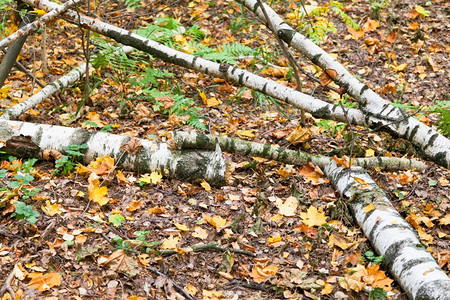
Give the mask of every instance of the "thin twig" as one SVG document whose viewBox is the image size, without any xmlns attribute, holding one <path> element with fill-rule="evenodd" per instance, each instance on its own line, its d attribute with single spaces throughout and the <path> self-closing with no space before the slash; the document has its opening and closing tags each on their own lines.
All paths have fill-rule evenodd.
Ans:
<svg viewBox="0 0 450 300">
<path fill-rule="evenodd" d="M 19 70 L 23 72 L 34 81 L 42 88 L 46 87 L 44 86 L 46 85 L 37 78 L 23 66 L 20 62 L 16 61 L 15 60 L 15 65 Z M 6 54 L 7 52 L 4 48 L 2 51 Z"/>
<path fill-rule="evenodd" d="M 171 279 L 170 279 L 172 284 L 176 290 L 180 293 L 187 299 L 191 300 L 195 300 L 195 298 L 188 294 L 182 287 L 177 284 Z M 155 269 L 149 266 L 147 266 L 147 269 L 152 272 L 158 275 L 169 279 L 166 275 Z"/>
<path fill-rule="evenodd" d="M 12 299 L 15 300 L 15 293 L 11 286 L 11 283 L 14 277 L 14 266 L 13 268 L 5 281 L 1 289 L 0 290 L 0 297 L 2 297 L 5 292 L 8 292 L 11 296 Z"/>
<path fill-rule="evenodd" d="M 270 30 L 271 30 L 275 37 L 277 42 L 280 46 L 284 55 L 288 61 L 290 65 L 293 70 L 293 74 L 297 84 L 296 90 L 297 89 L 300 93 L 302 89 L 302 83 L 299 76 L 297 66 L 294 59 L 292 55 L 285 44 L 280 38 L 271 20 L 268 15 L 264 5 L 261 0 L 257 0 L 258 3 L 266 19 L 266 21 Z M 303 126 L 305 123 L 305 112 L 302 108 L 301 111 L 301 119 L 300 121 Z"/>
</svg>

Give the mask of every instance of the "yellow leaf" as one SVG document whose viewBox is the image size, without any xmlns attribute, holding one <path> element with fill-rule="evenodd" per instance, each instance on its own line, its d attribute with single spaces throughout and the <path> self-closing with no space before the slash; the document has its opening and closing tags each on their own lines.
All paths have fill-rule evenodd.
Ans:
<svg viewBox="0 0 450 300">
<path fill-rule="evenodd" d="M 374 206 L 373 204 L 370 204 L 366 206 L 366 208 L 365 206 L 363 210 L 367 213 L 368 213 L 376 208 Z"/>
<path fill-rule="evenodd" d="M 221 104 L 222 102 L 222 101 L 214 97 L 210 98 L 206 100 L 203 100 L 203 102 L 206 106 L 211 107 L 217 106 Z"/>
<path fill-rule="evenodd" d="M 106 186 L 98 187 L 96 186 L 91 189 L 89 189 L 89 199 L 92 201 L 97 203 L 101 206 L 102 206 L 108 203 L 110 199 L 107 197 L 106 197 L 108 193 L 107 188 Z"/>
<path fill-rule="evenodd" d="M 189 283 L 185 288 L 184 286 L 184 289 L 189 295 L 194 296 L 195 296 L 198 290 L 197 289 L 197 288 Z"/>
<path fill-rule="evenodd" d="M 397 60 L 396 62 L 395 60 L 393 65 L 390 65 L 393 70 L 397 72 L 400 72 L 405 70 L 407 66 L 407 65 L 408 64 L 404 63 L 400 65 L 397 64 Z"/>
<path fill-rule="evenodd" d="M 202 299 L 205 300 L 217 300 L 221 298 L 222 298 L 223 294 L 222 291 L 211 291 L 203 289 L 202 292 L 203 296 Z"/>
<path fill-rule="evenodd" d="M 327 295 L 331 293 L 333 289 L 333 286 L 329 283 L 326 282 L 324 285 L 324 287 L 321 291 L 322 296 L 323 295 Z"/>
<path fill-rule="evenodd" d="M 176 246 L 181 238 L 179 236 L 171 235 L 170 236 L 170 237 L 164 240 L 164 241 L 161 246 L 162 249 L 174 249 L 178 248 Z"/>
<path fill-rule="evenodd" d="M 117 179 L 120 185 L 125 184 L 129 184 L 130 182 L 125 176 L 121 170 L 118 170 L 116 176 Z"/>
<path fill-rule="evenodd" d="M 300 213 L 300 216 L 303 221 L 304 224 L 310 226 L 320 226 L 326 223 L 326 219 L 325 214 L 324 212 L 319 212 L 316 207 L 312 206 L 310 206 L 307 211 L 306 213 Z"/>
<path fill-rule="evenodd" d="M 236 130 L 236 132 L 235 132 L 238 137 L 243 139 L 247 138 L 251 138 L 255 137 L 254 130 Z"/>
<path fill-rule="evenodd" d="M 158 172 L 155 171 L 150 174 L 144 174 L 139 180 L 139 182 L 146 184 L 156 184 L 160 182 L 162 178 L 162 175 Z"/>
<path fill-rule="evenodd" d="M 222 227 L 226 225 L 227 220 L 219 216 L 217 216 L 211 217 L 205 214 L 203 214 L 203 217 L 206 221 L 217 229 L 223 228 Z"/>
<path fill-rule="evenodd" d="M 195 227 L 195 231 L 196 232 L 192 233 L 192 236 L 203 240 L 207 238 L 208 236 L 207 230 L 202 228 L 198 226 Z"/>
<path fill-rule="evenodd" d="M 51 289 L 52 287 L 61 285 L 61 276 L 59 273 L 55 272 L 51 272 L 46 274 L 38 273 L 29 273 L 28 276 L 32 279 L 29 283 L 29 287 L 41 291 L 41 292 L 46 291 Z"/>
<path fill-rule="evenodd" d="M 35 13 L 41 16 L 45 15 L 47 12 L 43 10 L 39 9 L 35 9 L 37 10 L 30 11 L 30 13 Z"/>
<path fill-rule="evenodd" d="M 298 125 L 296 129 L 286 138 L 291 144 L 295 146 L 296 145 L 300 143 L 304 143 L 308 141 L 311 137 L 312 133 L 310 129 L 309 128 L 305 128 L 300 125 Z"/>
<path fill-rule="evenodd" d="M 282 239 L 282 237 L 278 236 L 274 236 L 276 237 L 270 237 L 268 240 L 268 244 L 272 244 L 280 242 Z"/>
<path fill-rule="evenodd" d="M 373 157 L 375 153 L 376 152 L 372 149 L 367 149 L 365 152 L 365 157 Z"/>
<path fill-rule="evenodd" d="M 415 10 L 421 17 L 425 17 L 429 16 L 429 14 L 430 12 L 425 9 L 421 6 L 419 5 L 415 5 Z"/>
<path fill-rule="evenodd" d="M 210 191 L 211 189 L 211 187 L 208 182 L 206 182 L 203 178 L 201 184 L 201 185 L 205 190 L 206 191 Z"/>
<path fill-rule="evenodd" d="M 279 210 L 279 214 L 280 214 L 284 216 L 294 216 L 296 212 L 298 204 L 298 201 L 296 197 L 291 196 L 287 198 L 285 202 L 281 202 L 283 201 L 277 197 L 276 205 Z"/>
<path fill-rule="evenodd" d="M 184 224 L 174 223 L 175 227 L 181 231 L 189 231 L 189 228 Z"/>
<path fill-rule="evenodd" d="M 52 205 L 48 199 L 46 202 L 46 206 L 41 206 L 41 209 L 45 212 L 50 216 L 54 216 L 56 214 L 61 214 L 62 212 L 60 208 L 57 203 L 55 203 Z"/>
</svg>

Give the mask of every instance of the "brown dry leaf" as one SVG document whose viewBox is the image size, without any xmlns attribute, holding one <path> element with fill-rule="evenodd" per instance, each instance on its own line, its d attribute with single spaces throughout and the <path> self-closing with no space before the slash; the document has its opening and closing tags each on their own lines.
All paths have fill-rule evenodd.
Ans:
<svg viewBox="0 0 450 300">
<path fill-rule="evenodd" d="M 153 207 L 148 209 L 148 213 L 152 215 L 153 214 L 165 214 L 166 212 L 166 208 L 162 206 L 155 206 L 157 207 Z"/>
<path fill-rule="evenodd" d="M 331 248 L 333 248 L 333 246 L 336 246 L 342 249 L 343 250 L 345 250 L 357 244 L 357 241 L 349 242 L 348 239 L 338 234 L 331 234 L 329 238 L 328 246 Z"/>
<path fill-rule="evenodd" d="M 257 263 L 253 268 L 250 274 L 250 275 L 253 279 L 255 282 L 260 283 L 264 282 L 271 276 L 276 274 L 278 270 L 278 266 L 272 265 L 265 267 L 261 264 Z"/>
<path fill-rule="evenodd" d="M 300 168 L 298 174 L 304 177 L 306 183 L 310 183 L 314 185 L 318 185 L 323 184 L 329 182 L 329 179 L 325 179 L 324 177 L 324 173 L 322 171 L 319 167 L 315 166 L 310 162 L 308 162 L 308 163 Z"/>
<path fill-rule="evenodd" d="M 52 149 L 45 149 L 42 155 L 44 160 L 57 160 L 61 159 L 63 155 L 58 150 Z"/>
<path fill-rule="evenodd" d="M 100 176 L 108 174 L 113 171 L 115 167 L 114 164 L 114 158 L 113 158 L 108 155 L 103 157 L 99 157 L 94 161 L 89 164 L 89 169 L 97 175 Z"/>
<path fill-rule="evenodd" d="M 119 249 L 119 250 L 115 251 L 110 255 L 100 256 L 97 262 L 99 266 L 108 266 L 113 273 L 122 272 L 133 278 L 138 272 L 137 268 L 138 266 L 137 262 L 134 258 L 127 256 L 123 250 Z"/>
<path fill-rule="evenodd" d="M 119 185 L 125 185 L 130 183 L 130 181 L 125 176 L 121 170 L 118 170 L 116 176 L 116 177 L 118 181 Z"/>
<path fill-rule="evenodd" d="M 279 210 L 279 214 L 280 214 L 287 217 L 291 216 L 295 216 L 298 205 L 298 201 L 296 197 L 290 196 L 284 202 L 279 198 L 277 198 L 276 205 Z"/>
<path fill-rule="evenodd" d="M 353 29 L 354 28 L 350 26 L 350 27 L 347 28 L 348 31 L 353 39 L 357 40 L 358 39 L 364 37 L 364 31 L 361 29 L 357 30 Z"/>
<path fill-rule="evenodd" d="M 369 18 L 363 26 L 362 29 L 364 33 L 372 31 L 374 31 L 380 26 L 378 21 L 370 19 Z"/>
<path fill-rule="evenodd" d="M 300 125 L 298 125 L 296 129 L 286 138 L 291 144 L 295 146 L 296 145 L 300 143 L 304 143 L 308 141 L 311 138 L 312 134 L 311 130 L 309 128 L 305 128 Z"/>
<path fill-rule="evenodd" d="M 52 287 L 61 285 L 61 276 L 59 273 L 55 272 L 51 272 L 46 274 L 38 273 L 29 273 L 28 276 L 31 280 L 29 283 L 29 287 L 40 291 L 41 292 L 46 291 L 51 289 Z"/>
<path fill-rule="evenodd" d="M 135 155 L 143 146 L 141 142 L 137 139 L 132 139 L 127 142 L 127 143 L 122 145 L 120 148 L 122 150 L 128 153 Z"/>
<path fill-rule="evenodd" d="M 132 200 L 130 203 L 130 204 L 126 209 L 131 212 L 135 211 L 141 207 L 142 205 L 142 201 Z"/>
<path fill-rule="evenodd" d="M 324 212 L 319 212 L 317 208 L 313 206 L 310 206 L 307 211 L 306 213 L 300 213 L 300 216 L 303 221 L 304 224 L 310 226 L 320 226 L 326 223 L 326 217 Z"/>
</svg>

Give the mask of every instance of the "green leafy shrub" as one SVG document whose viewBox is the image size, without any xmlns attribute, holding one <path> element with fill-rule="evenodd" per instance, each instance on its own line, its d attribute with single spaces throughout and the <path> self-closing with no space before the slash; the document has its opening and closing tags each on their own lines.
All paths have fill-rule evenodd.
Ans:
<svg viewBox="0 0 450 300">
<path fill-rule="evenodd" d="M 75 169 L 75 168 L 84 155 L 84 150 L 88 149 L 88 147 L 85 143 L 81 145 L 73 144 L 63 148 L 65 152 L 61 159 L 57 160 L 55 163 L 55 169 L 52 174 L 60 174 L 64 175 L 68 174 Z"/>
<path fill-rule="evenodd" d="M 37 223 L 37 217 L 41 215 L 36 211 L 33 209 L 31 205 L 28 205 L 21 201 L 16 201 L 15 204 L 16 208 L 14 212 L 11 216 L 16 218 L 17 219 L 24 219 L 29 222 L 33 224 Z"/>
</svg>

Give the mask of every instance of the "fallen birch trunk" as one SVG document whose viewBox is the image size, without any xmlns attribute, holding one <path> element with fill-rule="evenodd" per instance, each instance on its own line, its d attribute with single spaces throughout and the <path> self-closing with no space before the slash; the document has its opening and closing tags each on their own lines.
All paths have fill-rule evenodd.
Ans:
<svg viewBox="0 0 450 300">
<path fill-rule="evenodd" d="M 383 125 L 398 136 L 408 140 L 420 149 L 424 157 L 445 167 L 450 169 L 450 140 L 428 126 L 409 116 L 401 109 L 393 106 L 349 73 L 348 70 L 333 58 L 326 52 L 310 40 L 293 29 L 279 17 L 277 13 L 267 5 L 263 4 L 272 24 L 280 37 L 283 40 L 289 45 L 299 51 L 315 64 L 324 70 L 333 70 L 338 74 L 331 78 L 359 103 L 359 107 L 366 115 L 375 118 L 368 123 L 374 128 Z M 263 20 L 265 20 L 264 14 L 260 8 L 257 0 L 235 0 L 242 4 L 257 15 Z M 377 118 L 382 122 L 375 122 Z"/>
<path fill-rule="evenodd" d="M 31 153 L 41 159 L 44 149 L 54 149 L 63 153 L 63 148 L 73 144 L 87 144 L 88 148 L 83 158 L 83 162 L 87 164 L 98 157 L 108 155 L 115 158 L 117 165 L 124 169 L 143 173 L 158 171 L 167 176 L 193 182 L 197 182 L 203 179 L 214 185 L 223 185 L 225 181 L 225 170 L 226 166 L 219 146 L 216 147 L 215 151 L 171 150 L 166 143 L 158 143 L 144 139 L 138 139 L 101 132 L 91 132 L 84 129 L 31 123 L 15 121 L 0 120 L 0 145 L 4 144 L 0 151 L 8 150 L 9 153 L 16 151 L 20 153 L 26 150 L 20 147 L 15 147 L 13 141 L 15 136 L 30 137 L 30 142 Z M 137 141 L 143 146 L 134 154 L 124 151 L 120 147 L 132 141 Z"/>
<path fill-rule="evenodd" d="M 337 167 L 336 162 L 332 162 L 323 169 L 326 175 L 337 190 L 348 199 L 348 204 L 365 235 L 379 254 L 384 256 L 383 263 L 401 286 L 410 299 L 448 300 L 450 293 L 450 280 L 446 274 L 438 265 L 435 260 L 418 238 L 415 231 L 400 215 L 393 206 L 384 192 L 362 168 L 358 167 L 347 168 Z M 372 209 L 369 205 L 373 205 Z"/>
<path fill-rule="evenodd" d="M 172 133 L 172 138 L 179 149 L 189 149 L 194 148 L 206 150 L 214 150 L 218 142 L 223 152 L 236 153 L 247 155 L 251 155 L 294 165 L 303 165 L 310 162 L 322 169 L 334 159 L 325 156 L 310 154 L 305 152 L 292 150 L 275 145 L 265 144 L 247 141 L 236 138 L 232 138 L 195 132 L 190 132 L 176 131 Z M 398 170 L 413 169 L 417 171 L 422 171 L 426 168 L 424 163 L 416 160 L 392 157 L 371 157 L 369 158 L 357 158 L 353 161 L 353 165 L 368 168 L 380 167 L 381 169 Z"/>
<path fill-rule="evenodd" d="M 109 37 L 120 43 L 131 46 L 148 53 L 165 61 L 171 63 L 217 77 L 223 78 L 258 91 L 275 98 L 283 100 L 308 112 L 318 118 L 330 119 L 342 122 L 382 129 L 396 134 L 412 142 L 421 149 L 425 157 L 445 167 L 450 167 L 450 141 L 429 127 L 403 113 L 404 120 L 400 122 L 394 122 L 389 118 L 355 109 L 346 109 L 346 114 L 340 106 L 333 105 L 261 77 L 244 70 L 225 64 L 220 64 L 175 50 L 143 37 L 99 20 L 84 16 L 80 16 L 69 10 L 65 15 L 70 17 L 72 22 L 79 23 L 85 27 Z M 59 5 L 46 0 L 25 0 L 24 2 L 45 9 L 53 9 Z M 384 107 L 380 112 L 392 108 Z"/>
<path fill-rule="evenodd" d="M 50 21 L 56 17 L 63 12 L 67 10 L 72 6 L 77 3 L 83 0 L 70 0 L 61 5 L 53 9 L 49 12 L 37 20 L 22 27 L 12 34 L 0 41 L 0 49 L 4 48 L 13 42 L 24 36 L 26 36 L 35 31 L 39 28 L 41 23 Z"/>
<path fill-rule="evenodd" d="M 4 119 L 9 120 L 18 118 L 21 114 L 34 107 L 55 93 L 77 81 L 86 73 L 86 63 L 82 62 L 80 66 L 74 69 L 53 82 L 48 84 L 42 89 L 38 92 L 29 98 L 5 110 L 0 117 L 0 119 Z M 131 53 L 135 48 L 125 46 L 122 50 L 126 53 Z M 88 64 L 88 67 L 91 68 L 92 64 Z"/>
<path fill-rule="evenodd" d="M 71 22 L 75 23 L 111 38 L 122 44 L 130 46 L 150 54 L 163 60 L 163 61 L 171 63 L 216 77 L 223 78 L 258 91 L 275 98 L 280 99 L 305 110 L 318 118 L 332 119 L 341 122 L 347 123 L 347 118 L 353 124 L 367 126 L 366 120 L 364 114 L 358 110 L 354 109 L 346 109 L 346 114 L 341 107 L 340 107 L 315 98 L 249 72 L 230 65 L 217 63 L 179 51 L 173 49 L 131 32 L 93 18 L 76 14 L 75 12 L 69 10 L 63 15 L 69 18 Z M 25 2 L 35 7 L 48 10 L 58 7 L 58 4 L 45 0 L 25 0 Z"/>
</svg>

